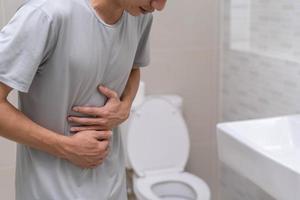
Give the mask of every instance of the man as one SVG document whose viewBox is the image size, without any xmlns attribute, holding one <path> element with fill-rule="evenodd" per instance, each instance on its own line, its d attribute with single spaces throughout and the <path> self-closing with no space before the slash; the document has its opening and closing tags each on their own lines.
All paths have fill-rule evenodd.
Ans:
<svg viewBox="0 0 300 200">
<path fill-rule="evenodd" d="M 139 67 L 147 66 L 149 62 L 149 35 L 152 19 L 150 12 L 163 9 L 167 0 L 29 0 L 20 7 L 12 19 L 0 32 L 0 135 L 17 142 L 16 191 L 16 200 L 126 200 L 125 176 L 124 159 L 120 137 L 117 131 L 117 126 L 128 118 L 131 105 L 136 93 L 140 77 Z M 14 108 L 7 100 L 7 96 L 13 88 L 19 91 L 19 106 L 21 111 Z"/>
</svg>

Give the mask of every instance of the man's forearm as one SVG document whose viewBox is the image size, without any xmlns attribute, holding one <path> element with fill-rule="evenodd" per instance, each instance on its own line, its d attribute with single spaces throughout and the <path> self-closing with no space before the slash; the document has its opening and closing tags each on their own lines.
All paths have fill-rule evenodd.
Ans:
<svg viewBox="0 0 300 200">
<path fill-rule="evenodd" d="M 125 88 L 122 95 L 121 94 L 120 100 L 125 103 L 127 104 L 127 106 L 131 107 L 133 101 L 137 93 L 139 85 L 140 79 L 140 69 L 137 67 L 133 69 L 132 70 L 129 77 Z"/>
<path fill-rule="evenodd" d="M 64 157 L 64 150 L 62 146 L 63 143 L 66 138 L 66 136 L 61 135 L 40 126 L 31 120 L 6 100 L 0 100 L 0 135 L 6 138 L 22 144 L 28 145 L 29 146 L 46 152 L 59 157 Z"/>
</svg>

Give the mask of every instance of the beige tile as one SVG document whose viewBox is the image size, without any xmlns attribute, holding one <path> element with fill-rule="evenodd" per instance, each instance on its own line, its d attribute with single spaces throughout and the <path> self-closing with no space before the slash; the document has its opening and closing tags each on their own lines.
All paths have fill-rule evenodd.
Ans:
<svg viewBox="0 0 300 200">
<path fill-rule="evenodd" d="M 211 47 L 215 37 L 217 33 L 215 30 L 216 26 L 216 15 L 217 9 L 215 6 L 215 1 L 206 1 L 190 0 L 183 3 L 179 1 L 168 1 L 167 7 L 163 12 L 159 13 L 155 13 L 155 18 L 153 26 L 152 35 L 153 43 L 152 47 L 157 48 L 170 47 L 174 48 L 192 46 L 201 47 L 206 49 Z"/>
<path fill-rule="evenodd" d="M 5 10 L 5 13 L 6 23 L 10 20 L 15 13 L 17 9 L 21 4 L 23 0 L 0 0 L 3 2 Z"/>
<path fill-rule="evenodd" d="M 0 28 L 2 28 L 4 24 L 5 20 L 4 12 L 3 1 L 4 0 L 0 0 Z"/>
<path fill-rule="evenodd" d="M 1 197 L 0 198 L 4 200 L 14 200 L 15 198 L 15 185 L 14 187 L 15 168 L 13 167 L 9 167 L 11 168 L 6 168 L 0 169 L 0 193 Z"/>
<path fill-rule="evenodd" d="M 2 137 L 0 137 L 0 168 L 1 168 L 14 165 L 15 164 L 16 154 L 16 143 Z"/>
<path fill-rule="evenodd" d="M 218 168 L 217 163 L 216 148 L 214 145 L 210 144 L 206 144 L 196 143 L 192 142 L 191 148 L 190 157 L 186 170 L 192 173 L 201 178 L 209 185 L 212 195 L 212 199 L 216 199 L 217 195 L 218 187 L 217 176 Z"/>
</svg>

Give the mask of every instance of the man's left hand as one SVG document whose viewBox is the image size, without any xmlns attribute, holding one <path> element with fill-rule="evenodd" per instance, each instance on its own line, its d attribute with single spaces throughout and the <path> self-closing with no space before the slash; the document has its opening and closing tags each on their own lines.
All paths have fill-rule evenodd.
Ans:
<svg viewBox="0 0 300 200">
<path fill-rule="evenodd" d="M 102 107 L 78 106 L 73 107 L 73 111 L 78 112 L 84 114 L 91 115 L 91 118 L 85 117 L 78 117 L 72 116 L 68 117 L 69 122 L 70 121 L 84 126 L 77 126 L 71 127 L 71 131 L 75 131 L 75 132 L 79 131 L 88 130 L 110 130 L 125 121 L 129 117 L 130 109 L 130 104 L 121 101 L 116 92 L 104 86 L 101 86 L 97 89 L 108 98 L 106 104 Z"/>
</svg>

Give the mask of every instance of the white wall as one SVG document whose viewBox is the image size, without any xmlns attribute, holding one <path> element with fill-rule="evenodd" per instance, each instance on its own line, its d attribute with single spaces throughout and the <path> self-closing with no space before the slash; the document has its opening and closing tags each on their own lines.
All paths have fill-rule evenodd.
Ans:
<svg viewBox="0 0 300 200">
<path fill-rule="evenodd" d="M 219 25 L 218 23 L 219 5 L 219 0 L 191 0 L 185 1 L 169 0 L 166 9 L 160 13 L 156 13 L 152 33 L 152 61 L 150 65 L 142 70 L 142 78 L 146 83 L 146 90 L 148 94 L 158 94 L 175 93 L 183 96 L 183 111 L 189 129 L 191 141 L 191 148 L 190 157 L 187 170 L 203 178 L 211 187 L 213 194 L 213 199 L 217 199 L 217 163 L 215 129 L 217 118 L 218 80 L 218 33 Z"/>
</svg>

